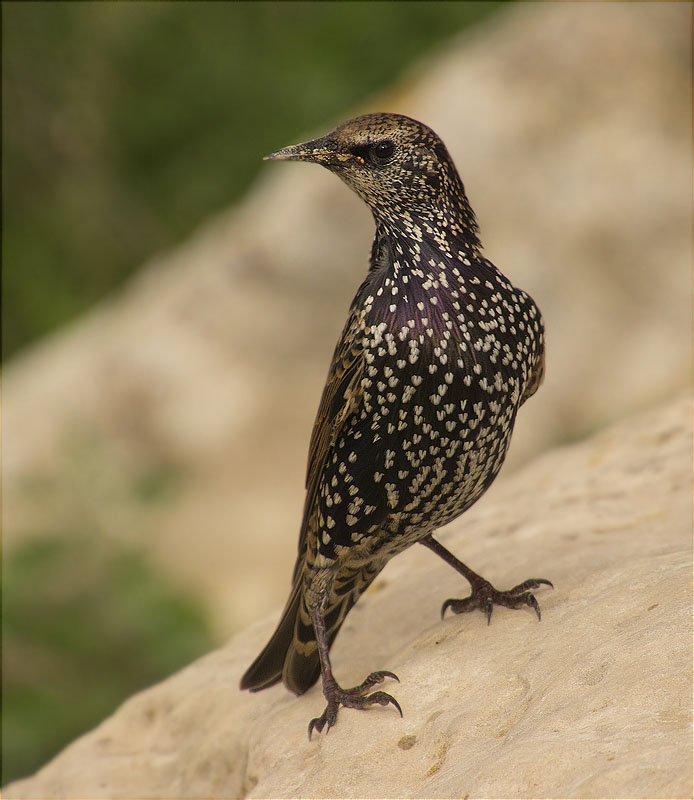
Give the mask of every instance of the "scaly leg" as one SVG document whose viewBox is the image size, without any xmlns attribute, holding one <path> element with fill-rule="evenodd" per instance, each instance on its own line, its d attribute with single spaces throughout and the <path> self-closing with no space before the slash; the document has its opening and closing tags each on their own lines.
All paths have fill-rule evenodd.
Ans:
<svg viewBox="0 0 694 800">
<path fill-rule="evenodd" d="M 348 689 L 341 688 L 333 676 L 329 656 L 329 649 L 323 613 L 317 609 L 310 611 L 315 632 L 321 667 L 321 672 L 324 695 L 328 703 L 322 715 L 311 720 L 308 727 L 309 740 L 314 727 L 320 734 L 327 722 L 326 733 L 335 724 L 340 706 L 359 709 L 364 709 L 373 704 L 384 705 L 393 704 L 402 716 L 402 710 L 395 698 L 382 691 L 366 694 L 370 688 L 380 683 L 387 677 L 400 681 L 394 673 L 387 671 L 372 672 L 359 686 Z"/>
</svg>

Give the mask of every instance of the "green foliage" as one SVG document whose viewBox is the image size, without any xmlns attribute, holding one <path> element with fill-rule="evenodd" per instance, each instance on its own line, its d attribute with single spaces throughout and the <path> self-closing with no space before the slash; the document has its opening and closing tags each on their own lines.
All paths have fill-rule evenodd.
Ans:
<svg viewBox="0 0 694 800">
<path fill-rule="evenodd" d="M 74 317 L 119 284 L 149 255 L 187 236 L 205 217 L 240 197 L 261 165 L 261 156 L 332 120 L 394 80 L 416 58 L 452 34 L 494 10 L 499 3 L 451 2 L 229 2 L 129 3 L 27 2 L 3 4 L 3 250 L 4 284 L 3 344 L 5 356 Z"/>
<path fill-rule="evenodd" d="M 95 725 L 134 692 L 175 671 L 212 647 L 212 638 L 201 608 L 154 571 L 142 554 L 93 537 L 80 536 L 54 537 L 31 540 L 8 555 L 4 567 L 3 608 L 3 783 L 35 770 L 71 740 Z"/>
</svg>

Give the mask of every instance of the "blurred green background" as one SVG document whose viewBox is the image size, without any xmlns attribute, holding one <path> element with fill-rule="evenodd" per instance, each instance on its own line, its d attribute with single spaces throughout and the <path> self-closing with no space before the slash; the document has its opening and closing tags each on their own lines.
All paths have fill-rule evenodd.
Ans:
<svg viewBox="0 0 694 800">
<path fill-rule="evenodd" d="M 261 156 L 344 112 L 389 83 L 440 40 L 491 13 L 500 4 L 431 2 L 308 3 L 245 2 L 121 3 L 26 2 L 3 4 L 3 258 L 6 301 L 3 317 L 3 357 L 73 318 L 120 284 L 148 256 L 182 239 L 211 213 L 240 198 L 259 168 Z"/>
<path fill-rule="evenodd" d="M 122 284 L 149 256 L 182 240 L 207 217 L 240 198 L 261 165 L 262 155 L 342 116 L 402 75 L 416 60 L 441 46 L 445 39 L 496 11 L 501 3 L 445 2 L 233 2 L 127 3 L 25 2 L 2 4 L 3 172 L 3 360 L 74 318 Z M 35 770 L 69 741 L 98 722 L 130 694 L 179 668 L 215 645 L 202 605 L 164 577 L 139 553 L 100 538 L 97 530 L 68 530 L 59 538 L 38 536 L 5 556 L 3 568 L 3 783 Z"/>
</svg>

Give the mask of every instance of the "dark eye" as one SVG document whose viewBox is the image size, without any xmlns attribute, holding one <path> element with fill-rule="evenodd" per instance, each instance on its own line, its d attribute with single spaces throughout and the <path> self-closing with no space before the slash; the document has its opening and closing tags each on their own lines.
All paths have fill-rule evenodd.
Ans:
<svg viewBox="0 0 694 800">
<path fill-rule="evenodd" d="M 393 141 L 389 140 L 381 140 L 371 145 L 370 150 L 370 154 L 373 161 L 378 164 L 384 164 L 392 158 L 395 150 L 395 145 Z"/>
</svg>

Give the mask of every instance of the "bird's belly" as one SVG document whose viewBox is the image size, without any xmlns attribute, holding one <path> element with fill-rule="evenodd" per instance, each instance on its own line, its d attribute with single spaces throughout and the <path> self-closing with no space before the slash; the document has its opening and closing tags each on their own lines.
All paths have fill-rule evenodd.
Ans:
<svg viewBox="0 0 694 800">
<path fill-rule="evenodd" d="M 330 548 L 344 546 L 354 559 L 386 548 L 394 554 L 457 516 L 476 501 L 490 485 L 502 465 L 512 431 L 521 387 L 517 376 L 499 371 L 494 364 L 485 364 L 481 355 L 461 360 L 454 344 L 409 358 L 414 349 L 408 344 L 380 362 L 378 353 L 367 362 L 362 402 L 341 432 L 327 472 L 322 501 L 325 510 Z"/>
</svg>

